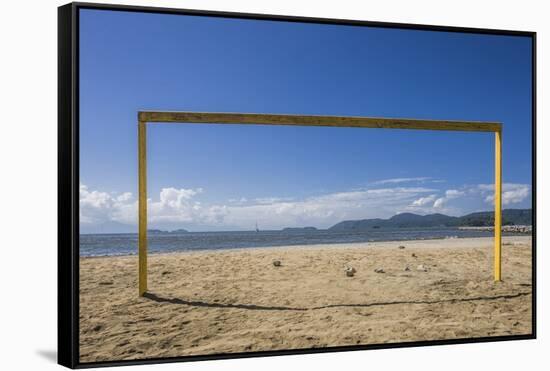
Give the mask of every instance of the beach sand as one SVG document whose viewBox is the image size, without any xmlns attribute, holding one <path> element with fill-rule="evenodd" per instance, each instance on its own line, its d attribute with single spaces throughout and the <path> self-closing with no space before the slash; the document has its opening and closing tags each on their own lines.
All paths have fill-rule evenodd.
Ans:
<svg viewBox="0 0 550 371">
<path fill-rule="evenodd" d="M 80 258 L 80 362 L 135 359 L 304 348 L 527 334 L 532 333 L 531 236 L 503 238 L 503 282 L 493 283 L 493 238 L 480 238 L 304 246 L 159 254 L 149 256 L 149 297 L 137 297 L 137 256 Z M 344 266 L 353 266 L 357 271 L 353 277 L 346 277 Z M 281 267 L 274 267 L 273 260 L 281 260 Z M 428 271 L 416 269 L 423 264 Z M 380 267 L 386 273 L 374 273 Z"/>
</svg>

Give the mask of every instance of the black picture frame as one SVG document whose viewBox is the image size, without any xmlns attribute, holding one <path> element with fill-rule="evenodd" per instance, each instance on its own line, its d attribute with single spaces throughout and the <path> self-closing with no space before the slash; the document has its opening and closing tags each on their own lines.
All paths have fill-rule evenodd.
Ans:
<svg viewBox="0 0 550 371">
<path fill-rule="evenodd" d="M 536 254 L 536 72 L 536 32 L 395 23 L 273 15 L 134 6 L 87 3 L 71 3 L 58 8 L 58 363 L 69 368 L 82 368 L 106 366 L 128 365 L 270 356 L 391 348 L 533 339 L 536 339 L 536 299 L 537 295 Z M 111 11 L 140 12 L 230 18 L 340 25 L 349 25 L 385 28 L 518 36 L 530 38 L 532 43 L 532 210 L 533 227 L 532 232 L 532 334 L 518 335 L 380 344 L 319 348 L 204 355 L 81 363 L 79 359 L 79 159 L 79 9 L 93 9 Z"/>
</svg>

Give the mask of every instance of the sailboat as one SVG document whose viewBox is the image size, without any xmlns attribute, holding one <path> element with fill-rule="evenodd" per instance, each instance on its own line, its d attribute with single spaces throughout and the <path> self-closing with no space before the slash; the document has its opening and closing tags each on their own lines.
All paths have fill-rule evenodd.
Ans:
<svg viewBox="0 0 550 371">
<path fill-rule="evenodd" d="M 259 230 L 257 222 L 256 221 L 255 230 L 257 232 L 259 232 Z"/>
</svg>

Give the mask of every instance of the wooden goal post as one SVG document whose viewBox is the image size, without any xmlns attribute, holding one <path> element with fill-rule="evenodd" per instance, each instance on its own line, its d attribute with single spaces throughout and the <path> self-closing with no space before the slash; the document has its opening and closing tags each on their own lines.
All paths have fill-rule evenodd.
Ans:
<svg viewBox="0 0 550 371">
<path fill-rule="evenodd" d="M 139 229 L 138 238 L 138 288 L 140 297 L 147 292 L 147 141 L 146 128 L 148 123 L 236 124 L 285 125 L 310 126 L 354 127 L 367 128 L 428 130 L 453 131 L 495 132 L 495 167 L 494 206 L 495 210 L 494 221 L 494 281 L 501 281 L 501 246 L 502 202 L 501 198 L 502 190 L 502 124 L 497 122 L 430 120 L 337 116 L 291 115 L 269 114 L 237 113 L 194 112 L 138 111 L 138 171 L 139 203 L 138 222 Z"/>
</svg>

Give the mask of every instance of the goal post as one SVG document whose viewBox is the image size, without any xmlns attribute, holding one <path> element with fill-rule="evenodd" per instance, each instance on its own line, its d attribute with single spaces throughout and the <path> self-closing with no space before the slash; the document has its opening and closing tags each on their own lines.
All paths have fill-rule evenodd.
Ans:
<svg viewBox="0 0 550 371">
<path fill-rule="evenodd" d="M 331 116 L 237 113 L 199 112 L 140 111 L 138 111 L 138 186 L 139 190 L 138 205 L 138 284 L 139 296 L 143 296 L 147 291 L 147 130 L 147 124 L 159 123 L 218 124 L 273 125 L 318 126 L 392 129 L 480 132 L 495 132 L 495 173 L 494 196 L 494 281 L 501 281 L 501 268 L 502 188 L 502 124 L 498 122 L 436 120 L 384 118 L 345 116 Z"/>
<path fill-rule="evenodd" d="M 502 228 L 502 130 L 497 130 L 495 133 L 495 167 L 494 206 L 495 210 L 494 221 L 495 225 L 494 230 L 494 281 L 501 281 L 501 248 L 502 244 L 501 240 Z"/>
<path fill-rule="evenodd" d="M 138 194 L 138 277 L 139 295 L 142 296 L 147 290 L 147 176 L 146 145 L 147 141 L 146 136 L 146 122 L 139 120 L 138 129 Z"/>
</svg>

